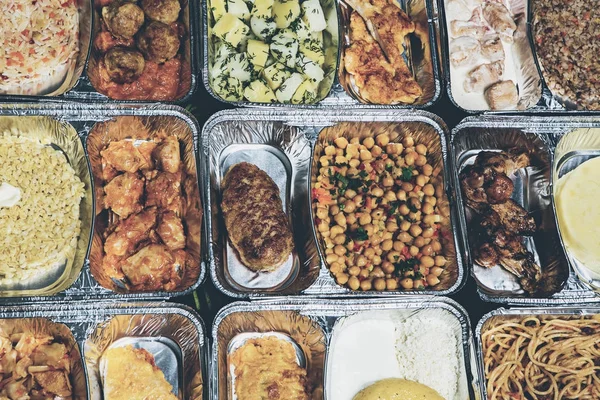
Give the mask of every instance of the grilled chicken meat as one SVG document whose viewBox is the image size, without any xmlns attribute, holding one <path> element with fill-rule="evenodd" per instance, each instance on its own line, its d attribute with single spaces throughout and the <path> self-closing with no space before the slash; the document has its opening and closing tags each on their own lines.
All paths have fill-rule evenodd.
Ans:
<svg viewBox="0 0 600 400">
<path fill-rule="evenodd" d="M 350 24 L 350 45 L 344 52 L 344 63 L 346 71 L 353 76 L 362 97 L 374 103 L 385 104 L 392 104 L 400 102 L 410 104 L 415 102 L 422 94 L 422 90 L 403 59 L 405 36 L 415 31 L 415 25 L 398 5 L 394 1 L 386 0 L 353 0 L 349 3 L 356 11 L 351 13 Z M 370 21 L 377 37 L 377 41 L 372 37 L 364 20 Z"/>
<path fill-rule="evenodd" d="M 531 161 L 527 153 L 512 149 L 507 152 L 480 152 L 474 164 L 466 167 L 460 174 L 460 184 L 467 203 L 479 216 L 474 222 L 477 227 L 473 249 L 475 262 L 483 267 L 490 268 L 499 264 L 518 278 L 522 288 L 529 293 L 539 292 L 542 278 L 541 268 L 535 263 L 533 255 L 523 245 L 521 236 L 533 234 L 537 228 L 534 220 L 523 207 L 511 199 L 514 185 L 509 177 L 520 168 L 527 167 Z"/>
<path fill-rule="evenodd" d="M 114 178 L 104 187 L 105 195 L 105 207 L 110 209 L 122 218 L 126 218 L 130 215 L 140 211 L 144 208 L 141 203 L 141 199 L 144 191 L 144 182 L 137 174 L 125 173 Z"/>
<path fill-rule="evenodd" d="M 246 162 L 242 162 L 231 167 L 226 174 L 222 183 L 223 192 L 221 206 L 227 231 L 232 245 L 237 251 L 242 262 L 250 269 L 254 271 L 274 271 L 286 261 L 293 249 L 293 239 L 286 214 L 283 209 L 279 189 L 273 180 L 263 171 L 254 165 Z"/>
</svg>

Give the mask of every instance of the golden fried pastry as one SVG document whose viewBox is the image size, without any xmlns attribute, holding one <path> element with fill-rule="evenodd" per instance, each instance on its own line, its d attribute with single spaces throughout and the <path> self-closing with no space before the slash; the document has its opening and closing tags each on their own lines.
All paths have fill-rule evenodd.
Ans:
<svg viewBox="0 0 600 400">
<path fill-rule="evenodd" d="M 279 189 L 273 180 L 263 171 L 254 165 L 246 162 L 242 162 L 231 167 L 222 181 L 223 194 L 221 206 L 229 238 L 244 265 L 254 271 L 274 271 L 286 261 L 293 249 L 293 238 L 280 197 Z"/>
</svg>

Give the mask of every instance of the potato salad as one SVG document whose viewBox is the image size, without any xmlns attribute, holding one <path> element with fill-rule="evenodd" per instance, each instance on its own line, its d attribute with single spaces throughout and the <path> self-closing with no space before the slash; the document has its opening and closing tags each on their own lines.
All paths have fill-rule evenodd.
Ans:
<svg viewBox="0 0 600 400">
<path fill-rule="evenodd" d="M 210 48 L 209 78 L 212 90 L 225 101 L 246 101 L 258 103 L 275 103 L 310 104 L 319 100 L 320 94 L 326 90 L 326 74 L 335 72 L 335 61 L 337 57 L 337 43 L 338 29 L 336 7 L 330 0 L 209 0 Z M 332 69 L 325 60 L 334 59 Z"/>
</svg>

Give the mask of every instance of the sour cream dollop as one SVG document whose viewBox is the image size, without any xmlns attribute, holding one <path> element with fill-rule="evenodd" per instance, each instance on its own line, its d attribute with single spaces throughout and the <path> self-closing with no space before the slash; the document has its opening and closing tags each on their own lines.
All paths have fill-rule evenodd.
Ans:
<svg viewBox="0 0 600 400">
<path fill-rule="evenodd" d="M 12 207 L 16 205 L 20 201 L 21 197 L 21 191 L 20 189 L 5 182 L 0 184 L 0 207 Z"/>
</svg>

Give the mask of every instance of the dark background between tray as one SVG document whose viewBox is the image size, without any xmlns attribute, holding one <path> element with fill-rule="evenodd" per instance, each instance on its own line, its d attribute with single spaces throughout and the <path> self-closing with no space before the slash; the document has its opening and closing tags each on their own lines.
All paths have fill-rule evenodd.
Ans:
<svg viewBox="0 0 600 400">
<path fill-rule="evenodd" d="M 195 295 L 190 295 L 174 298 L 170 301 L 183 303 L 196 308 L 199 312 L 206 325 L 208 330 L 215 316 L 219 309 L 235 300 L 223 294 L 213 285 L 209 273 L 205 283 L 198 288 Z M 476 285 L 469 271 L 470 267 L 466 266 L 469 277 L 465 286 L 457 293 L 451 297 L 462 305 L 468 312 L 473 329 L 481 318 L 485 313 L 499 307 L 495 304 L 483 302 L 476 291 Z M 200 83 L 200 86 L 186 108 L 193 113 L 202 127 L 210 116 L 219 111 L 232 107 L 213 98 Z M 468 115 L 454 106 L 443 91 L 440 100 L 427 110 L 442 118 L 450 130 Z M 247 108 L 248 112 L 252 112 L 252 108 Z"/>
</svg>

